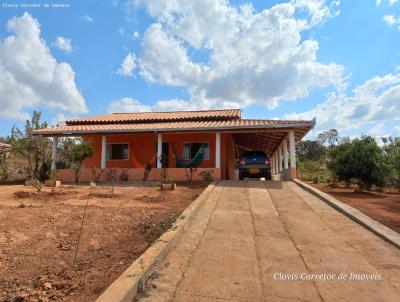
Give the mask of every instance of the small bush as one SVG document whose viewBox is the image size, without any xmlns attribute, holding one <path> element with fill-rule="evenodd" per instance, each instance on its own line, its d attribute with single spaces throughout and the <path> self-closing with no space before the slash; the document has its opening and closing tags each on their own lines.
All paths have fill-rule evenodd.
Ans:
<svg viewBox="0 0 400 302">
<path fill-rule="evenodd" d="M 318 184 L 321 183 L 321 179 L 319 175 L 318 175 L 313 178 L 313 182 L 314 184 Z"/>
<path fill-rule="evenodd" d="M 207 170 L 200 172 L 199 175 L 202 176 L 204 181 L 209 182 L 213 181 L 213 175 L 214 171 L 212 170 Z"/>
<path fill-rule="evenodd" d="M 126 169 L 124 169 L 119 176 L 119 180 L 122 181 L 128 181 L 129 177 L 128 170 Z"/>
<path fill-rule="evenodd" d="M 50 179 L 51 163 L 49 162 L 44 162 L 41 166 L 39 170 L 39 180 L 43 182 L 46 180 Z"/>
</svg>

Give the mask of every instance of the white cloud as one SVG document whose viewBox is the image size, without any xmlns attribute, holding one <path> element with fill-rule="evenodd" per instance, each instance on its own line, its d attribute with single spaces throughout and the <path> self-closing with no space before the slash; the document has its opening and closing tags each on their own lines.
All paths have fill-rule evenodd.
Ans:
<svg viewBox="0 0 400 302">
<path fill-rule="evenodd" d="M 400 32 L 400 16 L 397 14 L 389 14 L 387 15 L 386 15 L 382 18 L 384 22 L 390 26 L 397 26 Z M 387 0 L 388 4 L 391 6 L 398 2 L 398 0 Z M 377 0 L 377 6 L 378 6 L 383 2 L 379 0 L 378 2 Z"/>
<path fill-rule="evenodd" d="M 316 130 L 324 130 L 332 128 L 337 128 L 343 130 L 349 130 L 356 129 L 371 124 L 400 119 L 400 73 L 395 73 L 386 75 L 381 77 L 377 76 L 356 87 L 353 91 L 353 95 L 349 95 L 345 92 L 333 92 L 328 95 L 324 103 L 319 104 L 313 109 L 309 111 L 301 113 L 294 113 L 285 115 L 285 118 L 292 119 L 308 119 L 317 118 Z"/>
<path fill-rule="evenodd" d="M 400 31 L 400 16 L 389 15 L 385 15 L 383 18 L 383 21 L 390 26 L 396 25 Z"/>
<path fill-rule="evenodd" d="M 138 31 L 134 31 L 132 35 L 133 40 L 134 39 L 138 39 L 140 35 Z"/>
<path fill-rule="evenodd" d="M 396 23 L 396 19 L 394 15 L 385 15 L 383 18 L 384 22 L 388 24 L 389 25 L 394 25 Z"/>
<path fill-rule="evenodd" d="M 134 53 L 129 52 L 127 56 L 124 59 L 116 73 L 125 76 L 129 76 L 133 77 L 134 75 L 134 71 L 137 66 L 136 61 L 137 61 L 136 56 Z"/>
<path fill-rule="evenodd" d="M 150 82 L 158 82 L 170 85 L 187 85 L 194 84 L 199 81 L 203 71 L 201 66 L 192 62 L 188 56 L 186 50 L 183 45 L 172 36 L 163 31 L 161 24 L 157 23 L 149 26 L 142 43 L 142 52 L 140 60 L 141 75 Z"/>
<path fill-rule="evenodd" d="M 391 5 L 395 4 L 395 3 L 399 1 L 397 0 L 387 0 L 388 4 Z M 379 6 L 382 4 L 382 0 L 376 0 L 376 5 Z"/>
<path fill-rule="evenodd" d="M 56 39 L 53 43 L 54 46 L 58 49 L 67 53 L 71 53 L 73 49 L 72 47 L 71 40 L 60 36 L 56 38 Z"/>
<path fill-rule="evenodd" d="M 88 15 L 87 14 L 82 16 L 81 15 L 81 19 L 86 21 L 90 23 L 93 23 L 94 22 L 93 18 L 92 18 Z"/>
<path fill-rule="evenodd" d="M 152 111 L 151 107 L 147 105 L 143 104 L 136 100 L 132 98 L 121 98 L 123 99 L 116 100 L 112 100 L 109 105 L 108 110 L 109 113 L 128 112 L 145 112 Z"/>
<path fill-rule="evenodd" d="M 23 110 L 41 105 L 59 109 L 65 112 L 75 114 L 79 114 L 87 112 L 87 107 L 84 99 L 77 88 L 75 82 L 75 74 L 70 65 L 66 63 L 58 63 L 51 53 L 45 42 L 40 36 L 40 26 L 38 21 L 30 16 L 27 12 L 20 17 L 14 17 L 7 22 L 7 30 L 13 34 L 0 41 L 0 107 L 3 109 L 0 112 L 0 118 L 17 119 L 23 119 L 27 117 L 27 113 Z"/>
<path fill-rule="evenodd" d="M 58 113 L 53 117 L 51 121 L 51 125 L 65 125 L 65 122 L 68 120 L 78 118 L 78 116 L 68 115 L 66 115 L 62 113 Z"/>
<path fill-rule="evenodd" d="M 143 6 L 156 21 L 143 33 L 142 50 L 138 59 L 141 76 L 148 81 L 168 85 L 185 87 L 191 95 L 187 105 L 195 108 L 199 105 L 217 107 L 233 104 L 243 107 L 255 104 L 264 104 L 272 108 L 278 106 L 280 102 L 308 96 L 311 90 L 340 84 L 343 77 L 343 66 L 333 63 L 324 64 L 317 61 L 318 42 L 312 39 L 304 40 L 302 34 L 333 16 L 337 14 L 338 1 L 311 0 L 294 0 L 288 3 L 279 4 L 259 12 L 255 12 L 250 4 L 237 7 L 224 0 L 187 1 L 179 0 L 170 1 L 164 0 L 132 0 L 128 8 Z"/>
</svg>

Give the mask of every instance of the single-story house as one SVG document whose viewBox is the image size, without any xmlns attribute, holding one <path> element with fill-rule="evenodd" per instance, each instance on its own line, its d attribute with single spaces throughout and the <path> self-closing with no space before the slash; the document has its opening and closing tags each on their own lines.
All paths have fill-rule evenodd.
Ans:
<svg viewBox="0 0 400 302">
<path fill-rule="evenodd" d="M 235 179 L 235 171 L 240 154 L 247 150 L 263 150 L 271 157 L 273 174 L 283 174 L 287 178 L 296 178 L 296 166 L 295 143 L 303 138 L 315 125 L 315 119 L 310 121 L 300 120 L 281 120 L 243 119 L 241 109 L 222 109 L 215 110 L 165 112 L 115 113 L 68 120 L 65 124 L 35 131 L 35 135 L 53 136 L 52 169 L 56 168 L 56 154 L 58 138 L 68 136 L 80 137 L 87 141 L 91 141 L 95 149 L 94 155 L 84 161 L 81 180 L 87 181 L 91 180 L 93 168 L 127 170 L 130 180 L 141 180 L 144 174 L 146 163 L 153 165 L 148 180 L 160 180 L 162 163 L 177 180 L 185 180 L 187 176 L 187 166 L 197 160 L 196 156 L 200 151 L 203 157 L 197 164 L 196 172 L 193 179 L 201 179 L 201 171 L 211 172 L 214 179 Z M 63 181 L 73 181 L 73 175 L 72 170 L 58 170 L 58 177 Z M 165 154 L 164 160 L 161 160 L 161 154 Z"/>
</svg>

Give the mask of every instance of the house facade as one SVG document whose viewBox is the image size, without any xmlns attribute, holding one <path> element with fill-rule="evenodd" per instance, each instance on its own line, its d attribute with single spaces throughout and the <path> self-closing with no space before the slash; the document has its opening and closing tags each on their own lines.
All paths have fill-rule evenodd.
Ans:
<svg viewBox="0 0 400 302">
<path fill-rule="evenodd" d="M 95 152 L 91 158 L 84 160 L 81 181 L 91 181 L 93 169 L 116 169 L 119 173 L 126 172 L 130 180 L 142 180 L 146 165 L 152 167 L 148 180 L 161 180 L 161 170 L 164 166 L 176 181 L 186 180 L 189 166 L 196 167 L 192 180 L 200 180 L 205 170 L 215 179 L 235 179 L 237 162 L 240 154 L 248 150 L 259 150 L 264 151 L 271 157 L 273 174 L 281 174 L 288 178 L 296 178 L 295 143 L 300 140 L 313 128 L 315 121 L 268 120 L 244 119 L 240 109 L 224 109 L 220 110 L 166 112 L 118 113 L 68 120 L 65 125 L 36 130 L 35 135 L 53 136 L 52 170 L 56 168 L 58 138 L 68 136 L 81 137 L 93 145 Z M 68 182 L 73 180 L 73 171 L 69 169 L 61 169 L 57 171 L 60 180 Z"/>
</svg>

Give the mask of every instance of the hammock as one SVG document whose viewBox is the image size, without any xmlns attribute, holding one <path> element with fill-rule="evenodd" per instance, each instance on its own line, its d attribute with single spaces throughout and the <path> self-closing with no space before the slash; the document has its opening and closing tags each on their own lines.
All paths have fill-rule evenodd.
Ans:
<svg viewBox="0 0 400 302">
<path fill-rule="evenodd" d="M 141 164 L 136 158 L 133 151 L 133 149 L 132 147 L 131 158 L 135 168 L 146 168 L 146 164 Z M 157 154 L 155 154 L 151 159 L 149 162 L 151 166 L 153 166 L 157 157 Z"/>
<path fill-rule="evenodd" d="M 194 168 L 198 167 L 201 163 L 203 159 L 203 155 L 201 151 L 204 151 L 204 145 L 203 143 L 194 157 L 190 162 L 188 162 L 180 158 L 176 153 L 174 146 L 172 145 L 175 158 L 176 162 L 176 168 Z"/>
</svg>

